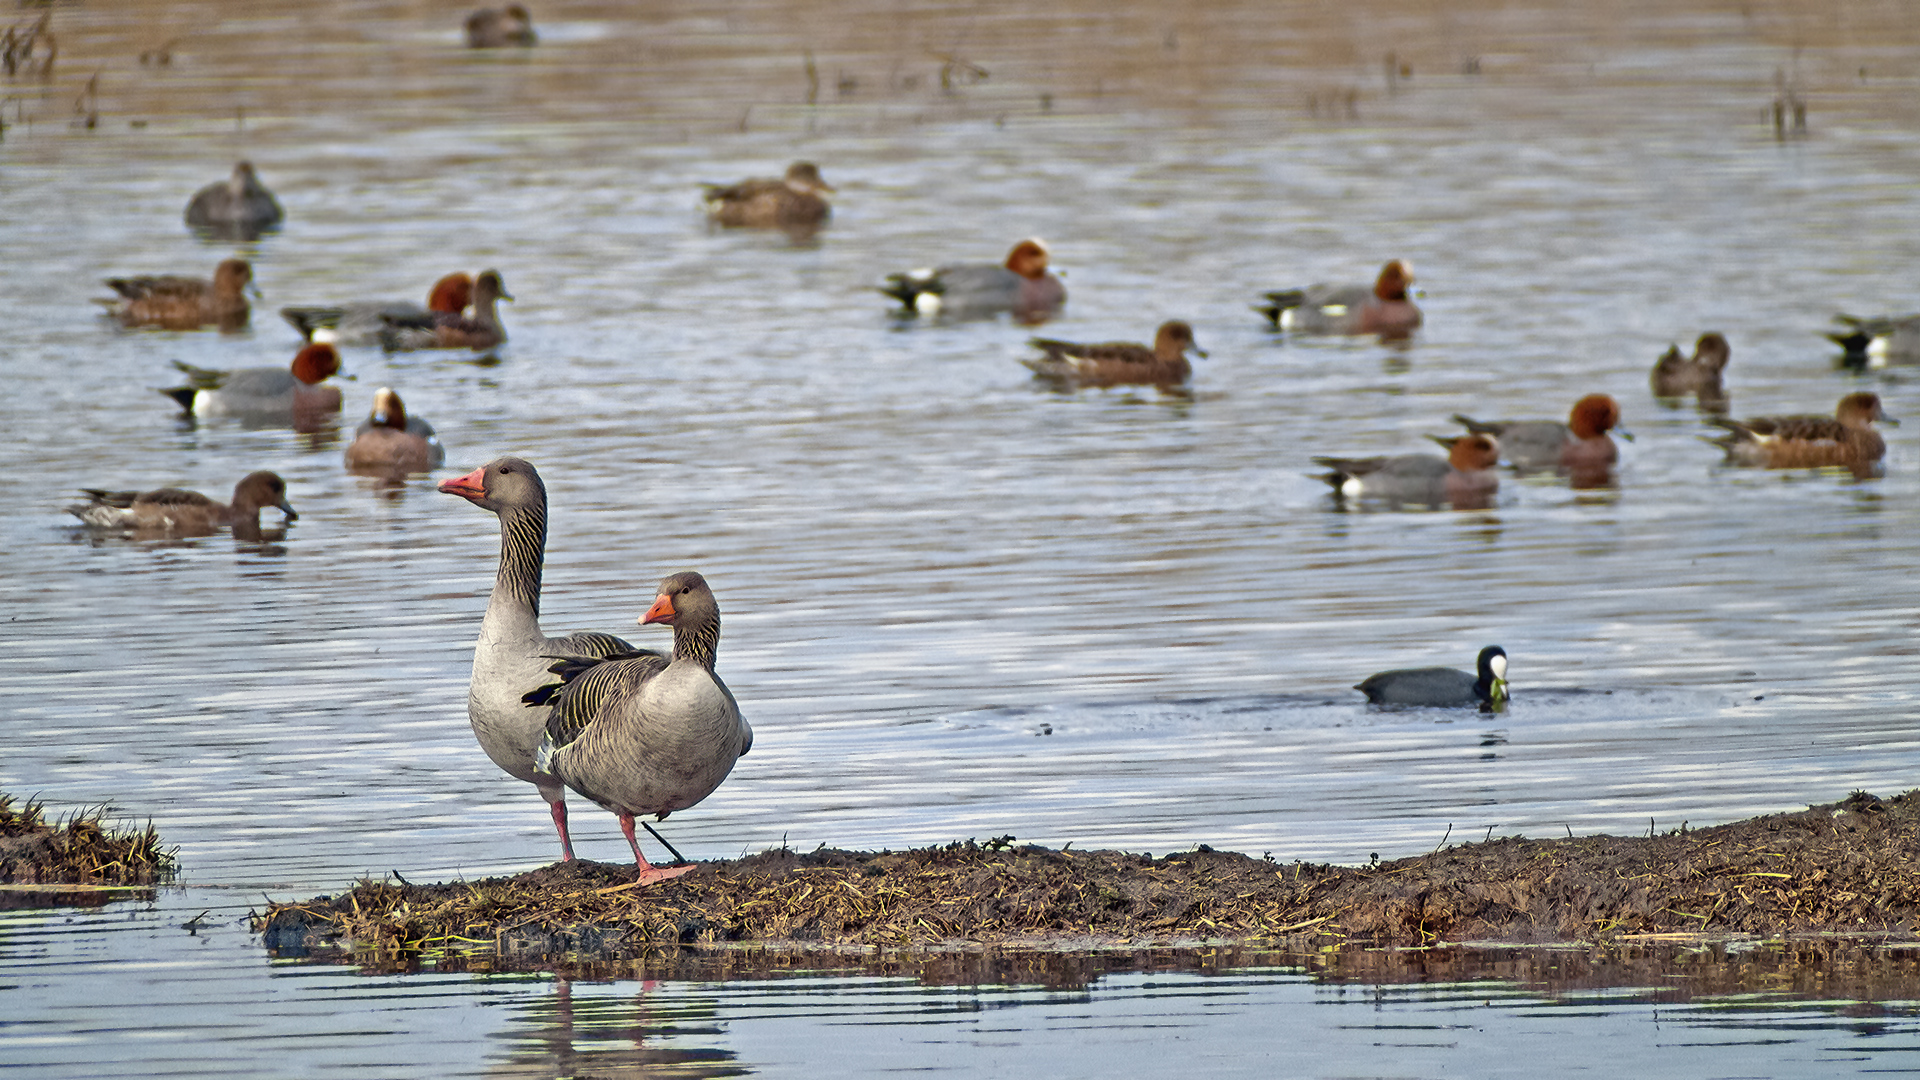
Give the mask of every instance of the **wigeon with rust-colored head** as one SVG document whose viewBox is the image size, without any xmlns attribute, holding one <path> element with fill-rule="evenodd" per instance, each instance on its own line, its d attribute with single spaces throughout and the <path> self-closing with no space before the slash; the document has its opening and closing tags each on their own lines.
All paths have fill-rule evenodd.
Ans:
<svg viewBox="0 0 1920 1080">
<path fill-rule="evenodd" d="M 1316 457 L 1312 461 L 1330 471 L 1315 477 L 1329 483 L 1338 499 L 1381 502 L 1395 507 L 1412 506 L 1465 510 L 1490 508 L 1498 490 L 1499 443 L 1493 436 L 1471 433 L 1454 440 L 1446 458 L 1431 454 L 1410 454 L 1359 459 Z"/>
<path fill-rule="evenodd" d="M 1546 470 L 1585 474 L 1609 471 L 1618 458 L 1618 450 L 1608 432 L 1619 430 L 1624 437 L 1631 438 L 1620 426 L 1620 409 L 1614 398 L 1604 394 L 1588 394 L 1574 403 L 1566 423 L 1546 420 L 1501 421 L 1480 421 L 1458 413 L 1451 418 L 1474 433 L 1496 436 L 1506 461 L 1523 471 Z"/>
<path fill-rule="evenodd" d="M 1737 419 L 1714 417 L 1708 421 L 1728 433 L 1710 441 L 1724 449 L 1727 464 L 1778 469 L 1842 467 L 1862 476 L 1876 474 L 1885 451 L 1885 440 L 1874 427 L 1875 422 L 1897 423 L 1885 414 L 1879 396 L 1870 392 L 1853 392 L 1841 398 L 1833 416 L 1791 415 Z"/>
<path fill-rule="evenodd" d="M 710 222 L 726 227 L 802 230 L 817 228 L 831 216 L 831 205 L 824 196 L 835 191 L 821 176 L 818 167 L 809 161 L 793 162 L 782 178 L 753 178 L 732 184 L 707 183 L 702 185 L 704 207 Z"/>
<path fill-rule="evenodd" d="M 1372 285 L 1345 285 L 1323 284 L 1266 293 L 1266 302 L 1254 306 L 1271 321 L 1273 329 L 1312 334 L 1375 335 L 1388 339 L 1405 338 L 1421 325 L 1422 314 L 1409 298 L 1409 289 L 1415 280 L 1411 264 L 1402 258 L 1387 262 Z"/>
<path fill-rule="evenodd" d="M 332 344 L 343 346 L 377 346 L 388 319 L 430 321 L 441 315 L 461 317 L 472 301 L 475 280 L 466 272 L 455 272 L 442 277 L 432 286 L 425 306 L 406 301 L 367 301 L 325 306 L 289 306 L 280 309 L 280 314 L 310 342 L 322 331 L 330 331 Z"/>
<path fill-rule="evenodd" d="M 340 370 L 340 357 L 333 345 L 324 342 L 305 345 L 286 368 L 255 367 L 228 371 L 200 368 L 174 360 L 173 366 L 188 376 L 188 385 L 160 391 L 178 402 L 189 415 L 200 417 L 235 417 L 245 421 L 276 426 L 291 424 L 295 430 L 310 431 L 329 423 L 341 407 L 342 397 L 340 389 L 324 382 Z"/>
<path fill-rule="evenodd" d="M 1042 240 L 1031 238 L 1016 243 L 1003 264 L 960 264 L 893 273 L 879 290 L 902 303 L 900 314 L 956 320 L 994 316 L 1006 311 L 1022 324 L 1035 325 L 1054 315 L 1066 300 L 1066 290 L 1060 279 L 1049 271 L 1050 252 Z"/>
<path fill-rule="evenodd" d="M 1208 354 L 1196 344 L 1191 326 L 1184 321 L 1174 320 L 1162 324 L 1157 330 L 1153 346 L 1124 342 L 1084 344 L 1041 338 L 1031 338 L 1029 344 L 1042 352 L 1043 356 L 1021 360 L 1037 377 L 1068 387 L 1106 387 L 1122 385 L 1149 385 L 1169 389 L 1184 386 L 1193 371 L 1187 352 L 1203 357 Z"/>
<path fill-rule="evenodd" d="M 372 412 L 356 431 L 355 437 L 344 453 L 345 464 L 349 471 L 362 474 L 398 478 L 410 474 L 424 473 L 444 463 L 445 452 L 431 425 L 422 418 L 408 413 L 399 395 L 392 388 L 383 387 L 376 391 Z"/>
<path fill-rule="evenodd" d="M 251 309 L 246 295 L 252 285 L 252 269 L 245 260 L 230 258 L 219 263 L 211 280 L 174 275 L 110 278 L 104 282 L 118 295 L 95 300 L 124 326 L 171 330 L 192 330 L 211 325 L 229 333 L 246 327 Z"/>
</svg>

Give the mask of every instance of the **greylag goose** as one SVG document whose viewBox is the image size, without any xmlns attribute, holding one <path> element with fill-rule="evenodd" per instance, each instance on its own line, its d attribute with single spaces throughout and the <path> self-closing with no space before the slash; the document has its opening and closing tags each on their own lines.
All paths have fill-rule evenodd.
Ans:
<svg viewBox="0 0 1920 1080">
<path fill-rule="evenodd" d="M 1477 661 L 1477 675 L 1451 668 L 1439 667 L 1391 670 L 1373 675 L 1354 687 L 1364 693 L 1371 704 L 1396 704 L 1443 707 L 1476 705 L 1490 711 L 1501 709 L 1509 698 L 1506 654 L 1500 646 L 1490 645 L 1480 651 Z"/>
<path fill-rule="evenodd" d="M 665 623 L 674 627 L 672 658 L 649 655 L 601 660 L 587 657 L 559 657 L 552 670 L 563 679 L 528 697 L 529 702 L 552 702 L 544 739 L 537 753 L 535 766 L 616 815 L 635 855 L 638 885 L 659 881 L 687 872 L 693 866 L 655 867 L 642 854 L 634 834 L 635 817 L 650 813 L 663 820 L 671 812 L 695 805 L 716 789 L 752 744 L 752 729 L 741 716 L 736 701 L 714 669 L 720 626 L 719 607 L 704 577 L 690 570 L 663 579 L 654 603 L 638 622 Z"/>
<path fill-rule="evenodd" d="M 438 490 L 464 498 L 500 517 L 501 549 L 496 579 L 477 642 L 469 689 L 468 714 L 477 740 L 492 761 L 515 778 L 535 785 L 548 804 L 566 859 L 573 859 L 563 784 L 556 777 L 536 772 L 533 758 L 546 733 L 547 708 L 527 708 L 525 696 L 551 681 L 548 669 L 554 654 L 594 657 L 633 655 L 641 651 L 612 635 L 584 631 L 556 639 L 544 636 L 538 621 L 546 534 L 547 494 L 536 469 L 522 458 L 502 457 L 466 475 L 440 483 Z"/>
</svg>

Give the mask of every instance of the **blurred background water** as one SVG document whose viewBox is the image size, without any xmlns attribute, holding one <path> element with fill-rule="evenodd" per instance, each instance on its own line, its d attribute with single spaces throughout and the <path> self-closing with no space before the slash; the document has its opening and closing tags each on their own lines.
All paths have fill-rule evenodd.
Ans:
<svg viewBox="0 0 1920 1080">
<path fill-rule="evenodd" d="M 53 6 L 53 77 L 6 80 L 0 170 L 10 483 L 0 488 L 3 790 L 153 822 L 181 849 L 182 879 L 153 901 L 0 920 L 0 1061 L 46 1075 L 541 1074 L 578 1063 L 549 1047 L 556 1009 L 575 1009 L 569 1044 L 637 1039 L 665 1056 L 600 1064 L 644 1070 L 997 1072 L 1043 1060 L 1062 1076 L 1207 1061 L 1207 1071 L 1436 1074 L 1588 1039 L 1648 1049 L 1647 1075 L 1696 1075 L 1648 1005 L 1503 996 L 1510 1006 L 1455 1016 L 1481 989 L 1331 993 L 1295 969 L 1106 978 L 1065 998 L 1019 986 L 928 989 L 908 980 L 564 986 L 542 977 L 381 976 L 270 964 L 244 927 L 246 910 L 396 869 L 416 881 L 526 870 L 557 854 L 540 801 L 480 755 L 463 720 L 467 663 L 498 551 L 495 519 L 418 481 L 393 489 L 343 471 L 340 437 L 183 422 L 163 396 L 173 359 L 219 369 L 287 362 L 299 343 L 277 306 L 422 295 L 443 272 L 501 270 L 510 340 L 494 357 L 347 350 L 347 434 L 386 384 L 440 429 L 451 476 L 509 452 L 537 463 L 553 497 L 544 626 L 629 635 L 660 575 L 693 566 L 712 580 L 726 620 L 719 667 L 757 729 L 755 749 L 718 793 L 665 828 L 696 859 L 791 846 L 897 847 L 986 836 L 1162 852 L 1202 843 L 1289 859 L 1365 862 L 1473 837 L 1695 826 L 1910 784 L 1916 741 L 1914 428 L 1891 429 L 1885 478 L 1725 471 L 1696 411 L 1651 400 L 1645 374 L 1668 343 L 1726 332 L 1733 413 L 1826 412 L 1849 389 L 1874 388 L 1895 418 L 1920 416 L 1906 372 L 1837 372 L 1822 333 L 1835 311 L 1912 311 L 1920 232 L 1920 25 L 1901 4 L 1300 5 L 977 4 L 542 5 L 533 50 L 466 51 L 454 7 L 376 3 Z M 1147 340 L 1162 319 L 1187 318 L 1205 349 L 1190 394 L 1046 391 L 1019 364 L 1028 330 L 997 322 L 903 327 L 872 288 L 889 271 L 946 261 L 995 261 L 1026 235 L 1046 237 L 1071 294 L 1049 337 Z M 1614 394 L 1634 435 L 1610 491 L 1510 478 L 1487 513 L 1344 513 L 1307 459 L 1424 449 L 1452 414 L 1556 418 L 1588 391 Z M 62 509 L 79 488 L 183 485 L 219 495 L 260 467 L 284 474 L 300 518 L 278 544 L 117 542 L 87 536 Z M 1410 345 L 1277 337 L 1247 307 L 1266 288 L 1370 277 L 1392 256 L 1414 262 L 1428 323 Z M 1886 1060 L 1831 1056 L 1833 1040 L 1913 1051 L 1909 1013 L 1860 1025 L 1786 1005 L 1686 1015 L 1743 1075 L 1836 1075 Z M 265 294 L 244 334 L 121 332 L 89 304 L 110 274 L 208 271 L 237 252 Z M 775 174 L 804 157 L 839 189 L 832 225 L 811 242 L 706 228 L 697 183 Z M 1515 706 L 1504 717 L 1363 709 L 1350 685 L 1384 667 L 1470 661 L 1490 641 L 1512 654 Z M 197 241 L 179 221 L 188 195 L 249 157 L 288 210 L 285 229 L 249 245 Z M 622 857 L 612 818 L 575 799 L 582 855 Z M 1798 100 L 1808 129 L 1775 131 L 1773 104 Z"/>
</svg>

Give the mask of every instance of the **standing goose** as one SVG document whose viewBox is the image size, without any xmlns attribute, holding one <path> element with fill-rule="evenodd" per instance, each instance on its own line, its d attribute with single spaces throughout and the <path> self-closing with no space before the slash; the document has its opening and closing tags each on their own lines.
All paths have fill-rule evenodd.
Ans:
<svg viewBox="0 0 1920 1080">
<path fill-rule="evenodd" d="M 547 729 L 547 708 L 528 708 L 524 697 L 548 683 L 553 653 L 598 658 L 640 653 L 624 639 L 587 631 L 560 638 L 548 638 L 538 625 L 548 497 L 539 475 L 528 461 L 504 456 L 468 474 L 439 484 L 439 491 L 460 496 L 500 517 L 501 549 L 497 575 L 476 646 L 468 699 L 469 720 L 480 745 L 494 763 L 516 778 L 534 784 L 547 802 L 562 844 L 564 859 L 573 859 L 563 785 L 556 777 L 537 772 L 533 761 Z"/>
<path fill-rule="evenodd" d="M 693 866 L 655 867 L 643 856 L 634 834 L 635 817 L 650 813 L 663 820 L 669 813 L 695 805 L 714 791 L 752 745 L 752 732 L 731 693 L 714 670 L 721 621 L 717 603 L 704 577 L 688 570 L 662 580 L 656 600 L 638 622 L 671 624 L 675 639 L 671 658 L 643 655 L 605 659 L 563 657 L 552 668 L 563 680 L 528 696 L 529 702 L 552 702 L 545 735 L 536 757 L 536 768 L 617 815 L 635 856 L 638 885 L 664 880 L 689 871 Z"/>
</svg>

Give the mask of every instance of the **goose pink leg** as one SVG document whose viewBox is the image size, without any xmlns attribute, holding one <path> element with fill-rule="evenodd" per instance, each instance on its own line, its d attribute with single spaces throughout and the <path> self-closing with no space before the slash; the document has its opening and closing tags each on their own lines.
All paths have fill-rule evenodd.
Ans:
<svg viewBox="0 0 1920 1080">
<path fill-rule="evenodd" d="M 635 884 L 647 884 L 670 879 L 691 871 L 695 867 L 690 863 L 682 866 L 670 867 L 655 867 L 645 857 L 639 848 L 635 834 L 635 816 L 628 813 L 620 813 L 619 819 L 622 830 L 629 842 L 636 860 L 637 875 Z"/>
<path fill-rule="evenodd" d="M 564 799 L 550 801 L 550 812 L 558 833 L 563 849 L 563 861 L 571 861 L 575 858 L 567 825 L 568 815 L 567 809 Z"/>
</svg>

